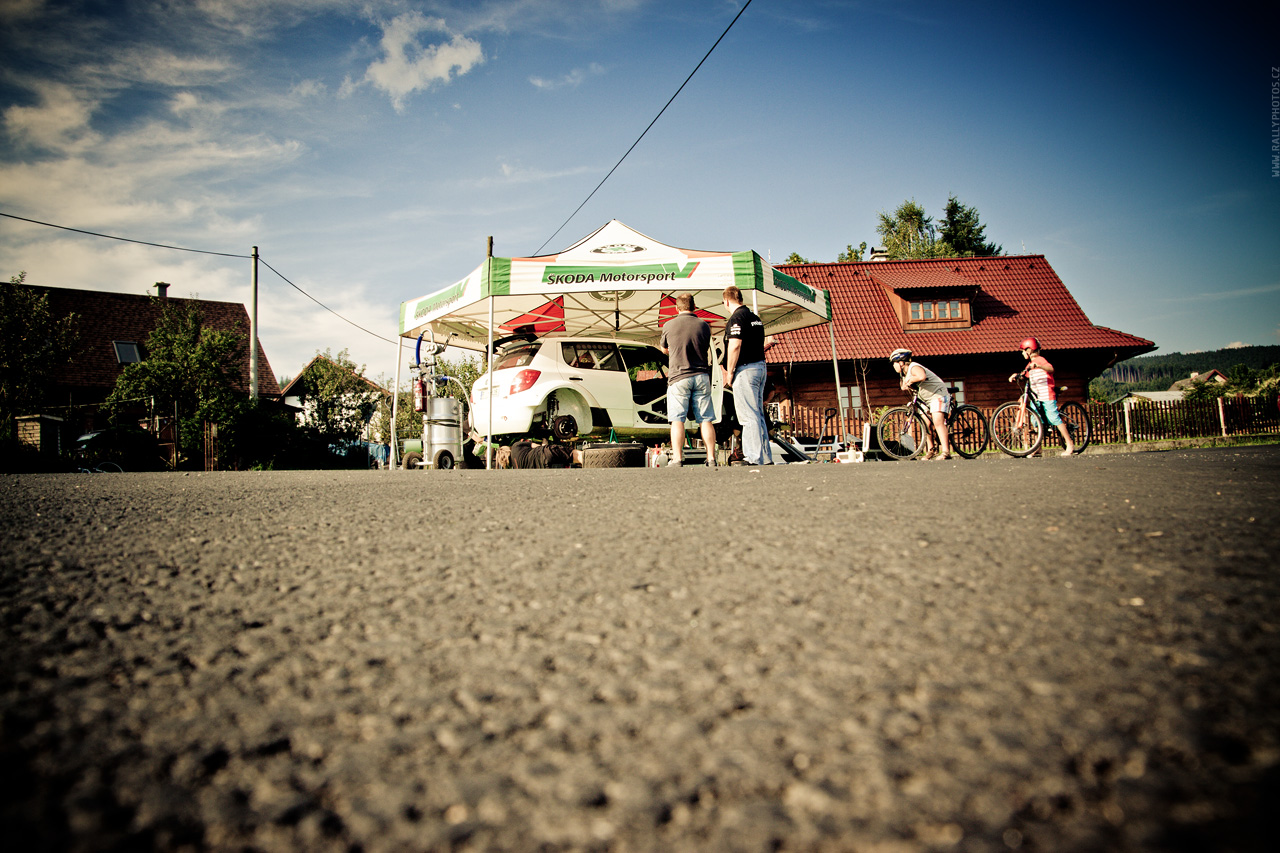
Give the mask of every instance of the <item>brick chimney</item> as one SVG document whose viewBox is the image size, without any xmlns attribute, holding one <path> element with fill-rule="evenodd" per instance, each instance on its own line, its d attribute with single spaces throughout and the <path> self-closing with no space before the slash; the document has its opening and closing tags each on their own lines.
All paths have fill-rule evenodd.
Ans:
<svg viewBox="0 0 1280 853">
<path fill-rule="evenodd" d="M 170 285 L 169 283 L 163 282 L 157 282 L 155 283 L 158 299 L 167 300 L 167 291 Z"/>
</svg>

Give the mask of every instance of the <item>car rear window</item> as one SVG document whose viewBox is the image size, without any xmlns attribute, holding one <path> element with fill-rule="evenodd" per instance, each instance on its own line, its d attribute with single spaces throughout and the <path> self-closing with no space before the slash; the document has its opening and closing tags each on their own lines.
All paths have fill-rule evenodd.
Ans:
<svg viewBox="0 0 1280 853">
<path fill-rule="evenodd" d="M 513 345 L 503 350 L 499 353 L 495 368 L 499 370 L 526 366 L 533 360 L 541 346 L 541 342 L 527 342 Z"/>
</svg>

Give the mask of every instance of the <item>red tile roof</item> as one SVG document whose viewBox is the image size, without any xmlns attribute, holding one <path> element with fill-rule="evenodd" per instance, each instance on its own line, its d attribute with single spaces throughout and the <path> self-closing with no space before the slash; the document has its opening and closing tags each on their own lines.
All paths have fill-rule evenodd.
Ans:
<svg viewBox="0 0 1280 853">
<path fill-rule="evenodd" d="M 871 272 L 872 277 L 879 283 L 894 291 L 925 288 L 957 288 L 967 290 L 976 289 L 977 283 L 957 273 L 950 266 L 940 265 L 924 269 L 887 268 L 889 264 L 877 261 L 877 266 Z"/>
<path fill-rule="evenodd" d="M 886 357 L 894 348 L 905 347 L 922 356 L 964 355 L 1015 351 L 1020 340 L 1035 335 L 1045 351 L 1108 350 L 1125 359 L 1156 349 L 1151 341 L 1092 324 L 1042 255 L 1023 255 L 929 260 L 780 265 L 778 269 L 811 285 L 831 292 L 837 356 L 842 360 Z M 953 289 L 962 287 L 976 289 L 971 298 L 972 324 L 971 328 L 905 332 L 890 299 L 890 291 L 925 288 Z M 831 360 L 830 330 L 824 325 L 779 335 L 779 344 L 768 352 L 768 362 Z"/>
<path fill-rule="evenodd" d="M 79 315 L 79 340 L 73 360 L 60 384 L 88 388 L 112 389 L 123 368 L 116 356 L 113 341 L 131 341 L 143 346 L 158 322 L 161 313 L 160 300 L 144 295 L 25 285 L 48 295 L 51 314 L 57 318 L 72 313 Z M 171 298 L 167 301 L 181 305 L 192 301 L 198 305 L 204 324 L 214 329 L 234 331 L 247 339 L 250 325 L 248 313 L 242 304 L 236 303 Z M 259 397 L 274 397 L 280 394 L 278 383 L 259 341 L 258 352 Z M 234 388 L 247 393 L 249 385 L 249 365 L 248 350 L 245 346 L 239 353 Z"/>
</svg>

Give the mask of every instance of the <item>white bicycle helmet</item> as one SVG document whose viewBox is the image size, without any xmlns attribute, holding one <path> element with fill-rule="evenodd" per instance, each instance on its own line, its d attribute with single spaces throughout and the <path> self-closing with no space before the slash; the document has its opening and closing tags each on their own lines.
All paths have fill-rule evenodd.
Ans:
<svg viewBox="0 0 1280 853">
<path fill-rule="evenodd" d="M 912 353 L 909 349 L 903 348 L 896 349 L 890 354 L 889 359 L 892 364 L 900 361 L 911 361 Z"/>
</svg>

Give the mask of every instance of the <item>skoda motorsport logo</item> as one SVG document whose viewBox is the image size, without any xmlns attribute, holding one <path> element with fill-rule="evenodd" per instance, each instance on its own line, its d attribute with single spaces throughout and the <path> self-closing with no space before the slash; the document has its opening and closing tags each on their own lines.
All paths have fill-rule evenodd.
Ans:
<svg viewBox="0 0 1280 853">
<path fill-rule="evenodd" d="M 615 244 L 604 245 L 590 250 L 592 253 L 607 254 L 621 254 L 641 252 L 645 250 L 644 247 L 632 244 L 619 243 Z"/>
</svg>

